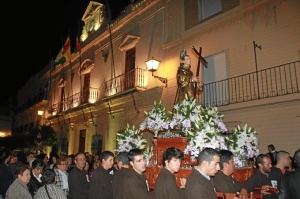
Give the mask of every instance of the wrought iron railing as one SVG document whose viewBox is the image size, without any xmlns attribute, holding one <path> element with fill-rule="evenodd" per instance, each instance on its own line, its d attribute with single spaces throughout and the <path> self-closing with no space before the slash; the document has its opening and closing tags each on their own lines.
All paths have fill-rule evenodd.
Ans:
<svg viewBox="0 0 300 199">
<path fill-rule="evenodd" d="M 48 92 L 46 88 L 45 90 L 41 91 L 29 98 L 27 98 L 27 99 L 24 103 L 17 107 L 16 112 L 17 113 L 19 113 L 35 105 L 36 104 L 37 104 L 44 100 L 48 100 L 47 92 Z"/>
<path fill-rule="evenodd" d="M 83 104 L 90 103 L 94 103 L 100 100 L 99 99 L 100 90 L 101 89 L 89 87 L 91 88 L 86 89 L 71 96 L 67 97 L 62 101 L 51 105 L 48 108 L 48 112 L 51 113 L 55 112 L 59 113 L 63 111 L 65 111 Z"/>
<path fill-rule="evenodd" d="M 273 97 L 291 94 L 300 92 L 300 60 L 290 63 L 284 64 L 270 68 L 261 70 L 254 72 L 231 78 L 215 82 L 205 84 L 202 97 L 202 104 L 206 106 L 208 105 L 215 106 L 220 106 L 260 99 Z"/>
<path fill-rule="evenodd" d="M 250 73 L 235 77 L 230 78 L 223 80 L 205 84 L 203 91 L 202 104 L 206 106 L 221 106 L 255 100 L 291 94 L 296 93 L 300 93 L 300 60 L 251 73 Z M 137 68 L 105 82 L 103 88 L 103 98 L 119 94 L 134 89 L 145 88 L 145 70 Z M 89 88 L 64 99 L 64 101 L 54 104 L 47 109 L 49 113 L 55 112 L 59 113 L 86 103 L 93 103 L 99 101 L 99 93 L 100 89 L 94 88 Z"/>
<path fill-rule="evenodd" d="M 104 98 L 119 94 L 126 91 L 137 88 L 144 88 L 145 86 L 145 74 L 146 70 L 138 68 L 135 69 L 130 71 L 116 77 L 105 82 L 104 83 L 103 90 L 103 94 Z"/>
</svg>

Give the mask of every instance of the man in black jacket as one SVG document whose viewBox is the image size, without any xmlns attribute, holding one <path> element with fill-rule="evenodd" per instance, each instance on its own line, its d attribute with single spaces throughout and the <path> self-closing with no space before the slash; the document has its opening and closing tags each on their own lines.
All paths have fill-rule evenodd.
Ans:
<svg viewBox="0 0 300 199">
<path fill-rule="evenodd" d="M 90 185 L 89 178 L 87 173 L 83 168 L 85 167 L 86 163 L 86 158 L 84 153 L 80 152 L 75 155 L 75 165 L 76 165 L 71 171 L 68 178 L 69 190 L 69 199 L 87 199 L 88 197 L 89 189 Z"/>
<path fill-rule="evenodd" d="M 275 150 L 275 146 L 273 144 L 269 144 L 268 146 L 268 150 L 269 152 L 265 155 L 268 155 L 270 157 L 272 164 L 272 166 L 275 166 L 277 162 L 276 158 L 277 156 L 277 151 Z"/>
<path fill-rule="evenodd" d="M 112 176 L 109 172 L 109 169 L 112 168 L 114 161 L 114 156 L 113 152 L 109 151 L 104 151 L 100 154 L 100 158 L 101 164 L 94 172 L 91 179 L 89 194 L 89 199 L 112 199 L 113 195 L 112 186 Z"/>
<path fill-rule="evenodd" d="M 294 160 L 296 167 L 295 171 L 285 173 L 282 177 L 279 189 L 278 199 L 299 199 L 300 197 L 300 191 L 299 187 L 300 181 L 300 149 L 299 149 L 295 152 L 294 156 Z"/>
<path fill-rule="evenodd" d="M 42 173 L 44 167 L 44 163 L 43 161 L 39 159 L 35 159 L 32 163 L 32 166 L 30 174 L 31 174 L 30 182 L 27 185 L 32 196 L 33 197 L 37 190 L 44 185 L 44 184 L 41 179 L 42 175 L 41 173 Z"/>
<path fill-rule="evenodd" d="M 271 159 L 265 154 L 259 154 L 256 158 L 255 164 L 258 169 L 258 171 L 252 175 L 249 179 L 248 178 L 244 184 L 244 186 L 248 192 L 253 192 L 257 190 L 257 189 L 261 189 L 260 192 L 264 195 L 264 199 L 277 199 L 277 194 L 278 190 L 274 189 L 276 185 L 278 186 L 279 185 L 282 174 L 282 173 L 279 168 L 273 167 L 272 168 Z"/>
</svg>

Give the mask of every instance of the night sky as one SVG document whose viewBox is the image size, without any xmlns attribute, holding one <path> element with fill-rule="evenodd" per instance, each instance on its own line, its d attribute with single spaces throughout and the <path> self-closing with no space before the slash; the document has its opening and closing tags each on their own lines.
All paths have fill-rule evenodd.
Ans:
<svg viewBox="0 0 300 199">
<path fill-rule="evenodd" d="M 71 37 L 71 46 L 72 52 L 75 46 L 76 35 L 80 34 L 82 27 L 81 19 L 90 1 L 86 0 L 46 0 L 42 1 L 11 1 L 7 6 L 2 8 L 2 35 L 3 33 L 2 43 L 5 47 L 2 50 L 2 68 L 0 84 L 0 105 L 7 105 L 10 98 L 14 98 L 17 94 L 17 90 L 21 88 L 29 79 L 33 75 L 37 73 L 47 65 L 52 57 L 54 60 L 61 49 L 69 32 Z M 125 7 L 131 3 L 131 0 L 107 0 L 112 11 L 112 19 L 116 18 Z M 96 2 L 106 4 L 106 0 L 96 0 Z M 4 16 L 4 9 L 8 9 L 6 13 L 10 13 Z"/>
</svg>

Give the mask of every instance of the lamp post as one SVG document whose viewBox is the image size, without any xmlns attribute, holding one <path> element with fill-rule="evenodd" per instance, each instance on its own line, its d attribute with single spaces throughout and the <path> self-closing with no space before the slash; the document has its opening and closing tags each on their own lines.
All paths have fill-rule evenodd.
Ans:
<svg viewBox="0 0 300 199">
<path fill-rule="evenodd" d="M 262 50 L 261 45 L 257 45 L 254 40 L 253 42 L 254 51 L 255 59 L 256 73 L 257 84 L 258 98 L 259 100 L 260 98 L 260 92 L 259 87 L 258 72 L 257 58 L 256 55 L 256 48 L 259 48 L 261 51 L 261 48 Z"/>
<path fill-rule="evenodd" d="M 155 59 L 154 58 L 153 56 L 152 59 L 151 59 L 147 61 L 146 60 L 147 70 L 151 72 L 152 72 L 152 76 L 155 78 L 159 79 L 161 82 L 165 84 L 165 87 L 167 87 L 167 78 L 165 78 L 158 76 L 154 75 L 154 72 L 158 70 L 158 65 L 159 67 L 160 61 Z"/>
</svg>

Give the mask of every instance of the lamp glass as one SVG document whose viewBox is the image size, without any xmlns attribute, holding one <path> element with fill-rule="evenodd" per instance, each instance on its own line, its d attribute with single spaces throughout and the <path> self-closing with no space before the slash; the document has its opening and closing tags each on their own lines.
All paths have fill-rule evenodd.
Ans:
<svg viewBox="0 0 300 199">
<path fill-rule="evenodd" d="M 38 110 L 38 114 L 39 116 L 43 115 L 43 111 L 42 110 Z"/>
<path fill-rule="evenodd" d="M 153 71 L 151 72 L 157 71 L 158 67 L 160 63 L 161 62 L 157 60 L 152 57 L 153 58 L 147 61 L 146 62 L 147 67 L 148 71 Z"/>
</svg>

